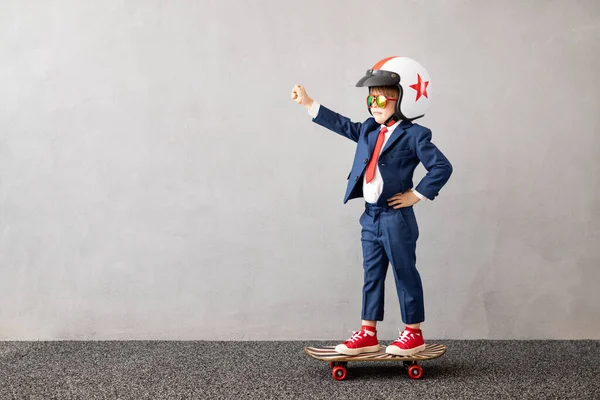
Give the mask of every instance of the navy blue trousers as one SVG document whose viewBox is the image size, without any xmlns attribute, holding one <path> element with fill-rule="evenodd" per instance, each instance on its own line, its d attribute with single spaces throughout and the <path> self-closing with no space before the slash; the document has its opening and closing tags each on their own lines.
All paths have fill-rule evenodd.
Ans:
<svg viewBox="0 0 600 400">
<path fill-rule="evenodd" d="M 416 244 L 419 234 L 413 207 L 408 207 L 397 209 L 379 207 L 366 202 L 365 210 L 359 219 L 362 227 L 361 238 L 363 253 L 364 279 L 362 305 L 362 320 L 382 321 L 384 316 L 384 287 L 388 264 L 392 265 L 400 307 L 402 320 L 406 324 L 416 324 L 424 321 L 424 305 L 422 284 L 420 275 L 416 268 Z"/>
</svg>

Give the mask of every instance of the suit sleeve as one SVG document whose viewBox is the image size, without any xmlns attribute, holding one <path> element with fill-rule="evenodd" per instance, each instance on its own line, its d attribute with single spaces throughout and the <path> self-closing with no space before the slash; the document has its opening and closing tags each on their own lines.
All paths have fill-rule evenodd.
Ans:
<svg viewBox="0 0 600 400">
<path fill-rule="evenodd" d="M 431 142 L 432 134 L 429 129 L 425 129 L 419 135 L 416 140 L 416 152 L 418 157 L 428 172 L 423 178 L 417 186 L 415 190 L 432 201 L 439 193 L 439 192 L 449 179 L 453 171 L 453 167 L 449 161 L 439 149 Z"/>
<path fill-rule="evenodd" d="M 353 122 L 348 118 L 341 115 L 329 109 L 324 106 L 314 102 L 309 113 L 313 117 L 312 121 L 318 124 L 355 142 L 358 142 L 362 125 L 362 123 Z"/>
</svg>

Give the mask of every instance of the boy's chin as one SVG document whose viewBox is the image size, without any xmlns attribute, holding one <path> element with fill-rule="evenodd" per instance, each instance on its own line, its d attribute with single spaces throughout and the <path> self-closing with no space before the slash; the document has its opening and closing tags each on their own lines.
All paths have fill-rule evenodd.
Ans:
<svg viewBox="0 0 600 400">
<path fill-rule="evenodd" d="M 377 114 L 373 115 L 373 116 L 377 123 L 382 124 L 384 124 L 387 119 L 385 116 L 381 115 L 375 115 Z"/>
</svg>

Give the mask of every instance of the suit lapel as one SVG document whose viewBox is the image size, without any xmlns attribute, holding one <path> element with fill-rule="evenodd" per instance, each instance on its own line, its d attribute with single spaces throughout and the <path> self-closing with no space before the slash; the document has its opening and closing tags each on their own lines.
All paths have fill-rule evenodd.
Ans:
<svg viewBox="0 0 600 400">
<path fill-rule="evenodd" d="M 368 151 L 369 158 L 371 156 L 374 150 L 377 139 L 380 129 L 377 129 L 377 130 L 370 132 L 368 136 L 367 135 L 369 153 Z"/>
<path fill-rule="evenodd" d="M 411 125 L 412 125 L 412 123 L 407 121 L 402 121 L 394 130 L 382 150 L 382 154 L 388 150 L 404 133 L 406 128 Z"/>
</svg>

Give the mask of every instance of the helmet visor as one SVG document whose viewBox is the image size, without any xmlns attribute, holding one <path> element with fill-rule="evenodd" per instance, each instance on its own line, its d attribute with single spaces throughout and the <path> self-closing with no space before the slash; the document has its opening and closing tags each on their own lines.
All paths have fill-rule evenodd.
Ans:
<svg viewBox="0 0 600 400">
<path fill-rule="evenodd" d="M 361 79 L 356 83 L 356 87 L 387 86 L 393 86 L 398 85 L 400 81 L 400 77 L 397 73 L 388 71 L 381 70 L 377 70 L 369 69 Z"/>
</svg>

